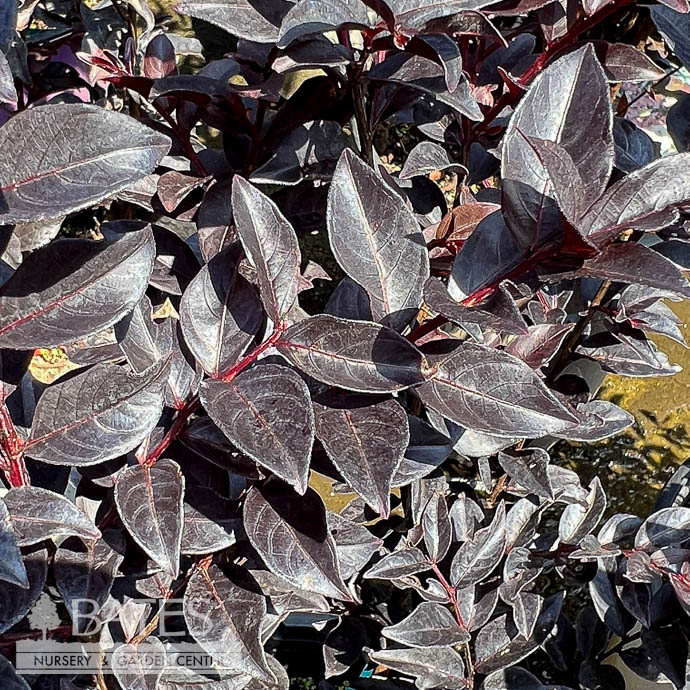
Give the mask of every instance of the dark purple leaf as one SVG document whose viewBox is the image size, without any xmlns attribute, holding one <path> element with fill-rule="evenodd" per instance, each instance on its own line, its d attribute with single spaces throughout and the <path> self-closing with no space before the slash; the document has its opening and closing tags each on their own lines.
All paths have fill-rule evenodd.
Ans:
<svg viewBox="0 0 690 690">
<path fill-rule="evenodd" d="M 25 565 L 29 587 L 27 588 L 4 581 L 0 581 L 0 634 L 4 633 L 27 615 L 40 595 L 46 583 L 48 567 L 48 553 L 45 548 L 28 554 L 25 558 Z"/>
<path fill-rule="evenodd" d="M 505 505 L 501 502 L 490 525 L 477 531 L 470 540 L 464 542 L 454 556 L 451 566 L 451 581 L 454 587 L 458 589 L 479 583 L 494 570 L 503 556 L 505 544 L 506 530 L 506 518 Z"/>
<path fill-rule="evenodd" d="M 467 80 L 463 77 L 454 91 L 447 91 L 444 69 L 435 62 L 424 57 L 407 53 L 397 53 L 372 68 L 368 75 L 370 79 L 378 81 L 389 82 L 410 88 L 432 97 L 441 103 L 448 106 L 458 113 L 465 116 L 474 121 L 481 121 L 482 113 Z M 453 3 L 445 3 L 445 7 Z"/>
<path fill-rule="evenodd" d="M 530 137 L 557 143 L 569 154 L 583 184 L 583 191 L 588 199 L 597 199 L 606 187 L 612 168 L 614 153 L 612 130 L 612 115 L 607 80 L 591 46 L 587 45 L 559 59 L 535 78 L 527 94 L 520 102 L 511 118 L 502 143 L 502 174 L 506 219 L 521 246 L 533 246 L 535 240 L 542 232 L 549 205 L 549 174 L 528 141 Z M 535 191 L 534 195 L 522 193 L 525 186 Z"/>
<path fill-rule="evenodd" d="M 447 2 L 440 2 L 436 0 L 392 0 L 391 5 L 395 15 L 397 24 L 405 29 L 418 29 L 436 20 L 462 13 L 480 9 L 490 4 L 492 0 L 451 0 Z"/>
<path fill-rule="evenodd" d="M 665 72 L 643 52 L 632 46 L 624 43 L 607 43 L 603 41 L 596 41 L 594 45 L 598 57 L 610 82 L 658 81 L 665 76 Z"/>
<path fill-rule="evenodd" d="M 347 616 L 342 618 L 337 627 L 328 634 L 324 643 L 323 650 L 325 673 L 326 678 L 341 675 L 347 671 L 360 657 L 367 640 L 366 629 L 360 620 L 352 616 Z"/>
<path fill-rule="evenodd" d="M 158 422 L 162 410 L 168 370 L 167 362 L 161 362 L 140 375 L 132 374 L 117 365 L 99 364 L 74 377 L 53 385 L 45 391 L 38 403 L 29 438 L 25 448 L 30 457 L 49 464 L 87 466 L 115 458 L 133 449 L 148 436 Z"/>
<path fill-rule="evenodd" d="M 495 292 L 482 305 L 474 307 L 466 307 L 453 299 L 440 281 L 435 278 L 430 278 L 424 285 L 424 301 L 430 308 L 462 326 L 466 324 L 475 324 L 483 328 L 489 328 L 509 334 L 527 334 L 527 326 L 514 300 L 505 285 L 501 284 Z"/>
<path fill-rule="evenodd" d="M 531 654 L 544 642 L 553 629 L 560 613 L 563 598 L 563 594 L 555 594 L 546 601 L 536 624 L 534 634 L 527 640 L 518 635 L 517 631 L 505 613 L 494 619 L 481 629 L 477 636 L 475 644 L 476 652 L 475 670 L 483 674 L 488 674 L 508 667 L 517 663 Z"/>
<path fill-rule="evenodd" d="M 448 512 L 445 496 L 435 492 L 428 502 L 422 516 L 422 525 L 424 533 L 424 541 L 427 552 L 434 562 L 439 562 L 446 556 L 452 541 L 452 527 Z"/>
<path fill-rule="evenodd" d="M 191 577 L 184 596 L 184 616 L 192 636 L 213 658 L 227 669 L 244 673 L 254 678 L 271 682 L 273 678 L 267 662 L 261 639 L 261 627 L 266 614 L 266 603 L 263 596 L 239 587 L 228 579 L 217 566 L 213 565 L 208 568 L 198 567 Z"/>
<path fill-rule="evenodd" d="M 395 331 L 371 322 L 347 320 L 325 315 L 317 315 L 304 320 L 290 327 L 281 337 L 276 346 L 279 352 L 295 366 L 321 382 L 359 392 L 381 393 L 397 391 L 421 383 L 424 379 L 422 371 L 427 361 L 417 349 Z"/>
<path fill-rule="evenodd" d="M 561 516 L 559 524 L 559 535 L 562 542 L 576 545 L 586 536 L 594 530 L 599 523 L 605 511 L 607 504 L 607 500 L 599 479 L 595 476 L 590 485 L 590 490 L 585 504 L 574 503 L 567 506 Z"/>
<path fill-rule="evenodd" d="M 553 488 L 550 481 L 547 470 L 550 459 L 548 453 L 540 448 L 533 448 L 525 451 L 512 453 L 506 452 L 499 452 L 498 457 L 499 464 L 514 482 L 538 496 L 550 501 L 554 500 Z"/>
<path fill-rule="evenodd" d="M 264 0 L 241 0 L 237 1 L 225 0 L 181 0 L 174 5 L 177 12 L 207 21 L 218 26 L 236 36 L 261 43 L 273 43 L 277 40 L 281 22 L 292 5 L 284 0 L 276 2 Z"/>
<path fill-rule="evenodd" d="M 431 567 L 431 563 L 419 549 L 412 548 L 393 552 L 385 556 L 371 568 L 364 573 L 363 577 L 366 579 L 377 579 L 392 580 L 405 577 L 429 570 Z"/>
<path fill-rule="evenodd" d="M 150 173 L 167 153 L 171 144 L 168 138 L 142 125 L 127 115 L 87 104 L 58 104 L 32 108 L 16 115 L 0 129 L 0 150 L 4 152 L 0 160 L 0 223 L 27 222 L 62 216 L 90 206 L 122 190 Z M 31 140 L 31 150 L 18 157 L 12 156 L 12 142 Z"/>
<path fill-rule="evenodd" d="M 314 417 L 308 388 L 300 376 L 288 367 L 271 364 L 254 366 L 230 381 L 207 381 L 201 384 L 201 399 L 211 418 L 238 449 L 295 487 L 299 494 L 304 494 L 307 489 L 311 452 L 314 438 Z"/>
<path fill-rule="evenodd" d="M 271 605 L 278 615 L 294 612 L 326 612 L 330 610 L 329 605 L 324 596 L 304 590 L 296 589 L 290 582 L 275 574 L 265 570 L 254 570 L 250 573 L 259 585 L 263 594 L 269 598 Z"/>
<path fill-rule="evenodd" d="M 671 2 L 666 2 L 661 5 L 654 6 L 650 12 L 652 19 L 658 30 L 680 61 L 686 68 L 690 67 L 690 14 L 685 11 L 676 11 L 676 7 L 671 8 Z"/>
<path fill-rule="evenodd" d="M 294 230 L 274 203 L 265 195 L 241 177 L 237 176 L 233 179 L 232 198 L 233 211 L 238 233 L 248 258 L 256 270 L 260 294 L 267 312 L 275 323 L 280 323 L 295 302 L 300 272 L 300 251 Z"/>
<path fill-rule="evenodd" d="M 349 276 L 367 290 L 370 297 L 373 316 L 399 331 L 415 317 L 421 304 L 423 286 L 429 274 L 428 256 L 424 240 L 417 222 L 401 197 L 384 183 L 374 172 L 348 149 L 344 151 L 335 171 L 329 193 L 327 219 L 331 247 L 339 264 Z"/>
<path fill-rule="evenodd" d="M 18 4 L 11 0 L 3 0 L 0 3 L 0 52 L 6 53 L 14 37 L 17 24 L 17 18 Z"/>
<path fill-rule="evenodd" d="M 293 6 L 284 18 L 282 23 L 277 41 L 279 47 L 284 48 L 294 41 L 316 34 L 330 31 L 342 26 L 360 27 L 365 28 L 370 26 L 367 7 L 361 0 L 331 0 L 327 3 L 323 3 L 316 0 L 303 0 Z"/>
<path fill-rule="evenodd" d="M 611 402 L 603 400 L 594 400 L 587 403 L 577 404 L 577 412 L 581 419 L 580 423 L 577 427 L 555 435 L 570 440 L 584 442 L 593 442 L 602 440 L 618 434 L 633 424 L 635 420 L 631 414 Z"/>
<path fill-rule="evenodd" d="M 10 66 L 4 53 L 0 50 L 0 103 L 6 103 L 16 105 L 17 101 L 17 94 L 14 83 L 14 78 Z"/>
<path fill-rule="evenodd" d="M 465 666 L 461 655 L 449 646 L 438 648 L 390 649 L 368 654 L 372 661 L 376 663 L 416 678 L 416 684 L 421 690 L 425 690 L 438 687 L 459 688 L 468 687 Z"/>
<path fill-rule="evenodd" d="M 230 503 L 213 490 L 203 487 L 196 487 L 185 496 L 184 511 L 184 521 L 181 544 L 181 554 L 199 554 L 204 555 L 228 548 L 236 542 L 236 534 L 241 528 L 241 519 L 231 507 Z"/>
<path fill-rule="evenodd" d="M 451 507 L 449 514 L 452 524 L 456 541 L 463 542 L 471 540 L 475 533 L 477 525 L 484 520 L 484 515 L 478 504 L 464 493 L 460 493 Z"/>
<path fill-rule="evenodd" d="M 90 624 L 106 602 L 111 590 L 120 565 L 124 557 L 115 551 L 104 539 L 85 541 L 72 537 L 61 544 L 55 553 L 53 565 L 57 587 L 72 618 L 76 634 L 88 634 L 95 631 L 88 629 Z M 119 551 L 124 555 L 124 539 Z"/>
<path fill-rule="evenodd" d="M 690 153 L 682 153 L 661 158 L 627 175 L 621 180 L 610 187 L 598 200 L 594 202 L 579 223 L 579 229 L 588 239 L 597 244 L 602 244 L 617 236 L 624 229 L 641 225 L 659 216 L 659 214 L 687 201 L 690 197 Z M 669 184 L 669 180 L 673 180 L 673 184 Z"/>
<path fill-rule="evenodd" d="M 677 544 L 690 539 L 690 508 L 682 507 L 672 507 L 659 510 L 646 519 L 635 536 L 635 547 L 639 549 L 648 549 L 652 547 L 657 549 L 667 546 Z"/>
<path fill-rule="evenodd" d="M 0 345 L 4 348 L 27 349 L 57 346 L 97 332 L 115 323 L 132 310 L 142 297 L 151 273 L 155 251 L 151 229 L 125 234 L 115 241 L 98 243 L 86 240 L 60 240 L 32 253 L 0 290 Z"/>
<path fill-rule="evenodd" d="M 433 376 L 417 390 L 424 403 L 447 418 L 467 428 L 493 434 L 511 436 L 522 435 L 535 437 L 564 430 L 576 423 L 576 417 L 568 410 L 547 390 L 533 370 L 519 360 L 505 353 L 475 344 L 465 343 L 451 353 L 433 362 Z"/>
<path fill-rule="evenodd" d="M 0 580 L 11 584 L 18 587 L 27 588 L 29 587 L 26 570 L 17 541 L 17 537 L 12 526 L 11 517 L 5 502 L 0 502 Z"/>
<path fill-rule="evenodd" d="M 519 335 L 509 342 L 504 351 L 522 360 L 533 369 L 539 369 L 551 359 L 559 349 L 565 338 L 574 326 L 570 323 L 564 324 L 543 324 L 528 326 L 528 335 Z"/>
<path fill-rule="evenodd" d="M 410 647 L 445 647 L 466 643 L 469 639 L 469 633 L 461 628 L 448 608 L 434 602 L 422 602 L 410 615 L 395 625 L 389 626 L 383 629 L 382 634 L 387 638 Z"/>
<path fill-rule="evenodd" d="M 450 438 L 438 432 L 427 423 L 415 416 L 408 416 L 408 421 L 410 433 L 410 441 L 402 461 L 392 480 L 392 486 L 404 486 L 417 479 L 423 478 L 443 463 L 453 449 L 453 444 Z"/>
<path fill-rule="evenodd" d="M 443 69 L 445 80 L 445 84 L 449 92 L 453 92 L 457 88 L 462 77 L 462 59 L 460 49 L 452 37 L 442 33 L 420 33 L 413 37 L 405 46 L 406 51 L 417 54 L 438 63 Z"/>
<path fill-rule="evenodd" d="M 525 258 L 526 254 L 520 247 L 506 224 L 502 212 L 497 211 L 486 216 L 476 227 L 474 231 L 464 243 L 454 260 L 448 286 L 450 294 L 455 300 L 461 300 L 479 289 L 500 281 Z"/>
<path fill-rule="evenodd" d="M 310 488 L 303 496 L 281 487 L 274 488 L 270 485 L 260 490 L 256 487 L 251 489 L 244 504 L 244 525 L 249 540 L 271 571 L 283 577 L 298 588 L 338 599 L 351 600 L 350 596 L 340 574 L 334 542 L 328 530 L 324 507 L 318 495 Z"/>
<path fill-rule="evenodd" d="M 28 684 L 22 677 L 18 675 L 16 671 L 12 665 L 4 656 L 0 656 L 0 683 L 4 690 L 30 690 L 30 686 Z"/>
<path fill-rule="evenodd" d="M 636 283 L 663 290 L 673 292 L 685 297 L 690 297 L 690 285 L 685 277 L 675 264 L 656 252 L 636 242 L 624 242 L 610 244 L 598 256 L 587 260 L 579 271 L 580 275 L 619 281 Z"/>
<path fill-rule="evenodd" d="M 423 141 L 416 145 L 407 157 L 404 165 L 399 175 L 400 179 L 409 179 L 417 175 L 427 176 L 435 171 L 454 170 L 459 175 L 467 174 L 467 169 L 459 163 L 453 162 L 444 148 L 436 143 Z"/>
<path fill-rule="evenodd" d="M 317 399 L 315 407 L 316 434 L 331 460 L 346 481 L 370 506 L 384 517 L 388 516 L 390 509 L 390 492 L 393 478 L 401 462 L 409 441 L 409 433 L 407 416 L 401 405 L 394 400 L 379 402 L 362 400 L 359 405 L 356 396 L 342 396 Z"/>
<path fill-rule="evenodd" d="M 343 578 L 347 581 L 354 575 L 360 572 L 382 545 L 382 540 L 377 538 L 364 526 L 356 523 L 338 514 L 328 511 L 327 516 L 328 528 L 335 542 L 337 556 Z"/>
<path fill-rule="evenodd" d="M 622 606 L 614 588 L 611 577 L 600 560 L 599 567 L 595 576 L 589 583 L 589 593 L 599 618 L 611 631 L 620 636 L 624 636 L 628 629 L 634 624 L 634 619 L 625 610 Z"/>
<path fill-rule="evenodd" d="M 371 308 L 369 296 L 361 286 L 349 277 L 345 277 L 340 281 L 331 294 L 324 310 L 324 313 L 334 316 L 347 319 L 370 321 L 372 320 Z"/>
<path fill-rule="evenodd" d="M 650 163 L 659 157 L 659 145 L 654 142 L 645 131 L 637 127 L 632 121 L 615 116 L 613 133 L 615 148 L 615 166 L 625 173 L 630 173 Z M 672 126 L 667 122 L 670 131 Z"/>
<path fill-rule="evenodd" d="M 187 446 L 203 458 L 232 473 L 253 479 L 259 479 L 255 463 L 237 450 L 209 417 L 201 417 L 195 419 L 189 424 L 180 440 Z"/>
<path fill-rule="evenodd" d="M 347 147 L 347 141 L 340 125 L 336 122 L 319 120 L 306 123 L 293 131 L 280 143 L 271 157 L 251 175 L 251 182 L 259 184 L 295 185 L 306 179 L 329 179 L 342 152 Z"/>
<path fill-rule="evenodd" d="M 238 238 L 235 228 L 231 224 L 232 219 L 231 196 L 232 183 L 228 180 L 222 180 L 211 184 L 206 191 L 197 213 L 197 226 L 200 252 L 207 263 L 214 256 Z"/>
<path fill-rule="evenodd" d="M 165 459 L 159 461 L 151 467 L 142 465 L 125 468 L 118 476 L 114 496 L 118 512 L 123 523 L 137 544 L 174 579 L 178 575 L 180 552 L 184 518 L 183 503 L 185 480 L 178 465 L 174 461 Z"/>
<path fill-rule="evenodd" d="M 47 539 L 71 535 L 75 535 L 87 540 L 99 539 L 101 535 L 100 531 L 86 515 L 64 496 L 42 488 L 29 486 L 22 486 L 10 490 L 3 499 L 11 518 L 12 526 L 20 546 L 27 546 L 39 543 Z"/>
<path fill-rule="evenodd" d="M 183 295 L 180 306 L 180 320 L 186 343 L 205 371 L 212 377 L 218 377 L 238 360 L 261 326 L 263 319 L 262 311 L 256 290 L 239 273 L 234 250 L 230 248 L 215 255 L 199 272 Z"/>
</svg>

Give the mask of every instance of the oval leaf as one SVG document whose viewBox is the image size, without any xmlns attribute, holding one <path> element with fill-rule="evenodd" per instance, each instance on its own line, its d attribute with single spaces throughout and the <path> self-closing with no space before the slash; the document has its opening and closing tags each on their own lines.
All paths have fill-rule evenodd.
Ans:
<svg viewBox="0 0 690 690">
<path fill-rule="evenodd" d="M 514 436 L 537 437 L 569 428 L 577 423 L 577 418 L 557 400 L 541 381 L 537 374 L 523 362 L 503 352 L 475 344 L 467 343 L 434 363 L 434 375 L 417 390 L 423 402 L 447 418 L 466 428 L 499 436 Z"/>
<path fill-rule="evenodd" d="M 99 539 L 101 535 L 100 531 L 86 515 L 64 496 L 39 487 L 21 486 L 10 490 L 3 499 L 9 512 L 18 543 L 21 547 L 38 543 L 46 539 L 70 535 L 75 535 L 87 540 Z"/>
<path fill-rule="evenodd" d="M 266 612 L 266 602 L 263 596 L 239 587 L 225 577 L 216 565 L 207 569 L 200 567 L 196 569 L 190 580 L 185 593 L 183 603 L 184 616 L 192 636 L 213 658 L 225 667 L 270 682 L 274 678 L 268 666 L 261 640 L 261 631 Z"/>
<path fill-rule="evenodd" d="M 48 388 L 39 400 L 29 438 L 25 448 L 30 457 L 50 464 L 84 466 L 91 465 L 115 458 L 133 449 L 146 438 L 159 420 L 163 405 L 168 368 L 166 363 L 160 363 L 142 374 L 136 375 L 117 365 L 99 364 L 76 376 Z"/>
<path fill-rule="evenodd" d="M 117 322 L 134 308 L 144 293 L 152 270 L 155 253 L 155 245 L 150 227 L 137 232 L 126 233 L 115 241 L 103 242 L 67 239 L 53 242 L 28 256 L 0 292 L 0 346 L 4 348 L 31 349 L 42 347 L 54 347 L 100 331 Z"/>
<path fill-rule="evenodd" d="M 327 217 L 330 244 L 336 259 L 345 272 L 369 293 L 374 320 L 382 320 L 396 330 L 403 328 L 415 317 L 422 301 L 423 286 L 429 275 L 428 253 L 416 219 L 401 197 L 384 183 L 379 176 L 350 150 L 346 149 L 338 162 L 329 191 Z"/>
<path fill-rule="evenodd" d="M 396 391 L 424 382 L 422 370 L 426 362 L 422 354 L 409 342 L 392 330 L 371 322 L 346 320 L 326 315 L 317 315 L 304 320 L 290 327 L 275 346 L 292 364 L 323 383 L 361 392 L 382 393 Z"/>
<path fill-rule="evenodd" d="M 285 366 L 268 364 L 256 366 L 243 372 L 231 381 L 205 381 L 201 387 L 201 399 L 211 418 L 238 449 L 295 487 L 300 494 L 304 494 L 307 488 L 310 461 L 314 435 L 314 418 L 308 387 L 297 373 Z"/>
<path fill-rule="evenodd" d="M 9 120 L 0 130 L 0 224 L 35 221 L 67 215 L 88 207 L 122 190 L 151 173 L 170 148 L 169 138 L 141 124 L 128 115 L 85 104 L 53 104 L 25 110 Z M 30 141 L 32 145 L 24 150 L 15 146 L 18 141 Z"/>
<path fill-rule="evenodd" d="M 395 625 L 389 626 L 383 629 L 382 634 L 389 639 L 410 647 L 441 647 L 452 646 L 465 643 L 470 639 L 469 633 L 460 627 L 448 608 L 433 602 L 422 602 L 411 614 Z"/>
<path fill-rule="evenodd" d="M 248 258 L 257 271 L 257 277 L 261 298 L 268 314 L 275 323 L 280 323 L 296 301 L 300 272 L 301 255 L 296 235 L 292 227 L 277 207 L 267 196 L 241 177 L 234 176 L 232 190 L 232 204 L 237 231 Z"/>
<path fill-rule="evenodd" d="M 390 492 L 393 478 L 402 460 L 409 441 L 409 427 L 406 413 L 397 401 L 389 400 L 375 404 L 357 404 L 356 396 L 344 396 L 324 398 L 324 404 L 315 404 L 316 433 L 331 460 L 348 484 L 375 510 L 386 518 L 390 510 Z"/>
<path fill-rule="evenodd" d="M 258 331 L 263 321 L 263 315 L 256 289 L 238 273 L 235 248 L 228 248 L 211 259 L 193 279 L 182 297 L 180 305 L 180 321 L 185 341 L 196 359 L 209 375 L 217 378 L 237 361 Z"/>
<path fill-rule="evenodd" d="M 270 485 L 260 490 L 254 486 L 249 493 L 244 506 L 244 525 L 249 540 L 271 571 L 289 581 L 298 588 L 339 599 L 352 600 L 340 574 L 334 542 L 327 528 L 325 510 L 319 496 L 310 488 L 303 497 L 280 486 L 273 490 Z"/>
<path fill-rule="evenodd" d="M 159 460 L 153 467 L 141 466 L 134 466 L 124 469 L 118 476 L 114 494 L 115 501 L 121 520 L 137 544 L 157 563 L 174 578 L 178 575 L 183 523 L 183 501 L 185 482 L 184 477 L 178 465 L 169 459 Z"/>
</svg>

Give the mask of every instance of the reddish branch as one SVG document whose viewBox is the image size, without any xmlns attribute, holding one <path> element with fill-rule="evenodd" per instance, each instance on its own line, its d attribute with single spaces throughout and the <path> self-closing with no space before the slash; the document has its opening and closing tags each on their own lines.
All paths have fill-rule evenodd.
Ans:
<svg viewBox="0 0 690 690">
<path fill-rule="evenodd" d="M 16 429 L 5 404 L 0 404 L 0 466 L 11 487 L 16 487 L 30 485 L 30 480 L 23 457 L 23 441 Z"/>
<path fill-rule="evenodd" d="M 178 412 L 169 430 L 153 450 L 149 452 L 141 464 L 151 466 L 159 459 L 173 441 L 177 439 L 191 415 L 196 412 L 200 405 L 199 396 L 193 396 Z M 266 351 L 278 343 L 287 326 L 285 323 L 277 325 L 271 336 L 240 360 L 226 372 L 218 378 L 226 382 L 232 381 L 237 375 L 256 361 Z"/>
</svg>

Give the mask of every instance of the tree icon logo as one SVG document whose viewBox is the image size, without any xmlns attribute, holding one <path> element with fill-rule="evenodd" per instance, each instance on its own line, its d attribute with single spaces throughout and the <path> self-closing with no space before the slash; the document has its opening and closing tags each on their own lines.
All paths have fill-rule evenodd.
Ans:
<svg viewBox="0 0 690 690">
<path fill-rule="evenodd" d="M 43 640 L 46 640 L 48 631 L 55 629 L 61 625 L 61 620 L 58 614 L 56 606 L 48 594 L 43 592 L 32 608 L 28 616 L 28 623 L 32 630 L 41 630 L 43 635 Z"/>
</svg>

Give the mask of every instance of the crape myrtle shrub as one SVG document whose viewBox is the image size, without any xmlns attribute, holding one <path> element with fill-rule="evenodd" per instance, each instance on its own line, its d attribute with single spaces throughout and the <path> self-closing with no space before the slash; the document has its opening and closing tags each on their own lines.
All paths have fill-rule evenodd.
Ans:
<svg viewBox="0 0 690 690">
<path fill-rule="evenodd" d="M 175 9 L 227 31 L 226 56 L 203 62 L 199 40 L 167 33 L 142 0 L 93 3 L 0 1 L 0 464 L 7 489 L 0 501 L 0 687 L 238 690 L 288 687 L 292 661 L 305 654 L 324 689 L 348 679 L 357 688 L 481 689 L 624 688 L 623 675 L 608 664 L 615 653 L 636 674 L 686 688 L 690 597 L 690 520 L 688 468 L 678 469 L 649 515 L 610 514 L 599 478 L 584 487 L 574 472 L 551 463 L 547 449 L 558 439 L 597 442 L 632 425 L 628 412 L 594 397 L 603 371 L 625 376 L 671 376 L 678 370 L 646 335 L 657 332 L 683 343 L 679 321 L 664 301 L 688 297 L 690 173 L 689 97 L 680 98 L 667 117 L 678 154 L 666 155 L 626 117 L 630 82 L 653 87 L 690 58 L 688 0 L 641 9 L 622 0 L 510 0 L 489 6 L 484 0 L 270 0 L 229 2 L 182 0 Z M 182 600 L 175 631 L 213 655 L 218 673 L 199 674 L 170 664 L 157 675 L 144 675 L 139 665 L 112 675 L 19 677 L 11 664 L 14 640 L 37 636 L 30 612 L 41 594 L 55 601 L 62 621 L 47 633 L 57 640 L 81 639 L 161 649 L 171 640 L 158 626 L 166 599 Z M 33 350 L 63 346 L 78 369 L 44 387 L 26 369 Z M 381 165 L 376 130 L 406 124 L 418 139 L 397 173 Z M 302 293 L 328 277 L 313 248 L 313 231 L 327 230 L 329 248 L 317 247 L 336 279 L 326 306 Z M 645 54 L 625 29 L 640 24 L 663 35 L 668 50 Z M 337 514 L 311 486 L 315 472 L 334 480 L 332 494 L 356 493 Z M 312 644 L 280 654 L 296 614 L 313 625 Z M 457 191 L 447 199 L 428 175 L 435 170 L 457 178 Z M 91 226 L 95 239 L 57 237 L 61 226 Z"/>
</svg>

